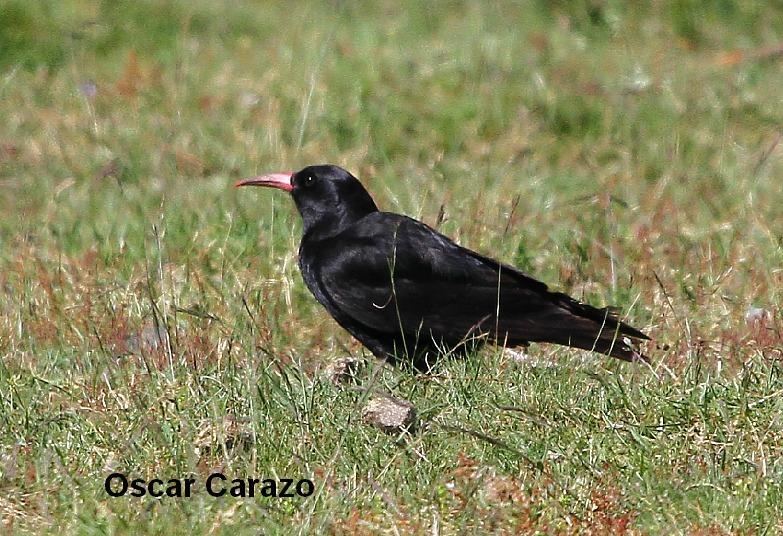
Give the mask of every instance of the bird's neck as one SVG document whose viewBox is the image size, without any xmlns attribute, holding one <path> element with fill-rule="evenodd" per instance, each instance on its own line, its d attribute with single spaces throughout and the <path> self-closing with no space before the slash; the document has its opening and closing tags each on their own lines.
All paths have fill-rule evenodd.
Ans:
<svg viewBox="0 0 783 536">
<path fill-rule="evenodd" d="M 297 205 L 303 220 L 304 239 L 317 240 L 335 236 L 367 216 L 379 210 L 367 192 L 362 190 L 350 197 L 344 196 L 332 204 L 321 204 L 317 205 L 305 204 Z"/>
<path fill-rule="evenodd" d="M 344 211 L 338 213 L 320 214 L 318 218 L 303 218 L 303 240 L 308 242 L 317 241 L 335 236 L 341 233 L 370 213 L 366 212 L 354 214 Z"/>
</svg>

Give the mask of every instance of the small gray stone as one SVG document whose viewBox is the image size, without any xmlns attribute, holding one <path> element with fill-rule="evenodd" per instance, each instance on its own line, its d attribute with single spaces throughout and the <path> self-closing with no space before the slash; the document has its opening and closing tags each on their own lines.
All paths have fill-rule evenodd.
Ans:
<svg viewBox="0 0 783 536">
<path fill-rule="evenodd" d="M 503 357 L 518 365 L 533 368 L 551 368 L 555 366 L 555 362 L 540 359 L 531 355 L 519 348 L 503 348 Z"/>
<path fill-rule="evenodd" d="M 413 431 L 415 427 L 417 414 L 414 406 L 409 402 L 405 400 L 386 395 L 379 395 L 371 397 L 362 411 L 362 418 L 364 423 L 375 425 L 383 431 L 390 434 L 395 434 L 405 431 Z"/>
<path fill-rule="evenodd" d="M 769 311 L 763 308 L 759 308 L 751 306 L 747 310 L 745 316 L 746 323 L 751 326 L 757 326 L 765 324 L 771 316 Z"/>
<path fill-rule="evenodd" d="M 324 368 L 324 376 L 331 382 L 336 385 L 343 384 L 356 379 L 356 377 L 366 366 L 366 361 L 357 358 L 349 357 L 344 357 L 331 362 Z"/>
</svg>

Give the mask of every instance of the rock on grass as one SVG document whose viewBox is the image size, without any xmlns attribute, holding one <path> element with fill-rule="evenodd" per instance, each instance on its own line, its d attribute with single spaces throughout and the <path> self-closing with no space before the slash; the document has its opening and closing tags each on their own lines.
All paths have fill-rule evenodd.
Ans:
<svg viewBox="0 0 783 536">
<path fill-rule="evenodd" d="M 396 434 L 405 431 L 413 432 L 415 428 L 417 413 L 415 407 L 408 401 L 398 398 L 386 395 L 376 395 L 369 399 L 362 411 L 362 419 L 365 423 L 374 425 L 383 431 L 390 434 Z"/>
<path fill-rule="evenodd" d="M 351 357 L 343 357 L 335 360 L 327 364 L 323 373 L 325 378 L 335 385 L 343 384 L 354 380 L 360 374 L 367 364 L 365 360 Z"/>
</svg>

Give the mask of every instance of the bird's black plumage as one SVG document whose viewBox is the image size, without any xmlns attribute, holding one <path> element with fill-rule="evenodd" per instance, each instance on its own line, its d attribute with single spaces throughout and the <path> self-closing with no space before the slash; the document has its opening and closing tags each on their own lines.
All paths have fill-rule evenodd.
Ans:
<svg viewBox="0 0 783 536">
<path fill-rule="evenodd" d="M 296 173 L 273 174 L 243 181 L 237 185 L 274 186 L 290 192 L 303 219 L 303 236 L 299 251 L 299 265 L 307 287 L 338 323 L 378 357 L 393 361 L 406 360 L 423 369 L 440 353 L 460 352 L 488 341 L 513 347 L 533 342 L 555 343 L 595 351 L 628 361 L 646 359 L 631 344 L 647 338 L 643 333 L 621 321 L 607 309 L 598 309 L 558 292 L 551 292 L 545 284 L 514 268 L 460 246 L 423 223 L 405 216 L 380 211 L 359 181 L 348 172 L 335 165 L 309 166 Z"/>
</svg>

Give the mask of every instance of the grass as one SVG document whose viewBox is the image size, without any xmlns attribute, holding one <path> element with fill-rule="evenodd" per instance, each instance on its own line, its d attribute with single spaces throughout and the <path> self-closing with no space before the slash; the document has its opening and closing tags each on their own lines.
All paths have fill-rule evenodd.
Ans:
<svg viewBox="0 0 783 536">
<path fill-rule="evenodd" d="M 87 533 L 447 533 L 470 532 L 767 534 L 783 531 L 781 330 L 783 219 L 779 58 L 752 53 L 782 40 L 783 12 L 769 3 L 665 1 L 641 9 L 616 2 L 422 3 L 334 3 L 68 2 L 4 2 L 0 15 L 0 284 L 0 517 L 4 531 Z M 565 348 L 538 346 L 526 364 L 490 348 L 464 361 L 444 361 L 427 377 L 373 365 L 357 384 L 339 390 L 321 378 L 320 369 L 335 357 L 364 353 L 307 294 L 295 264 L 300 225 L 291 202 L 274 192 L 234 191 L 232 181 L 247 175 L 323 162 L 339 163 L 359 175 L 382 207 L 418 217 L 468 246 L 517 265 L 557 288 L 599 305 L 613 304 L 655 339 L 652 370 Z M 143 478 L 204 477 L 216 469 L 237 477 L 311 478 L 317 491 L 308 499 L 216 498 L 197 492 L 191 499 L 109 498 L 102 482 L 114 470 Z M 408 398 L 420 410 L 421 431 L 393 438 L 360 423 L 366 388 Z M 746 320 L 752 307 L 765 310 L 761 323 Z"/>
</svg>

